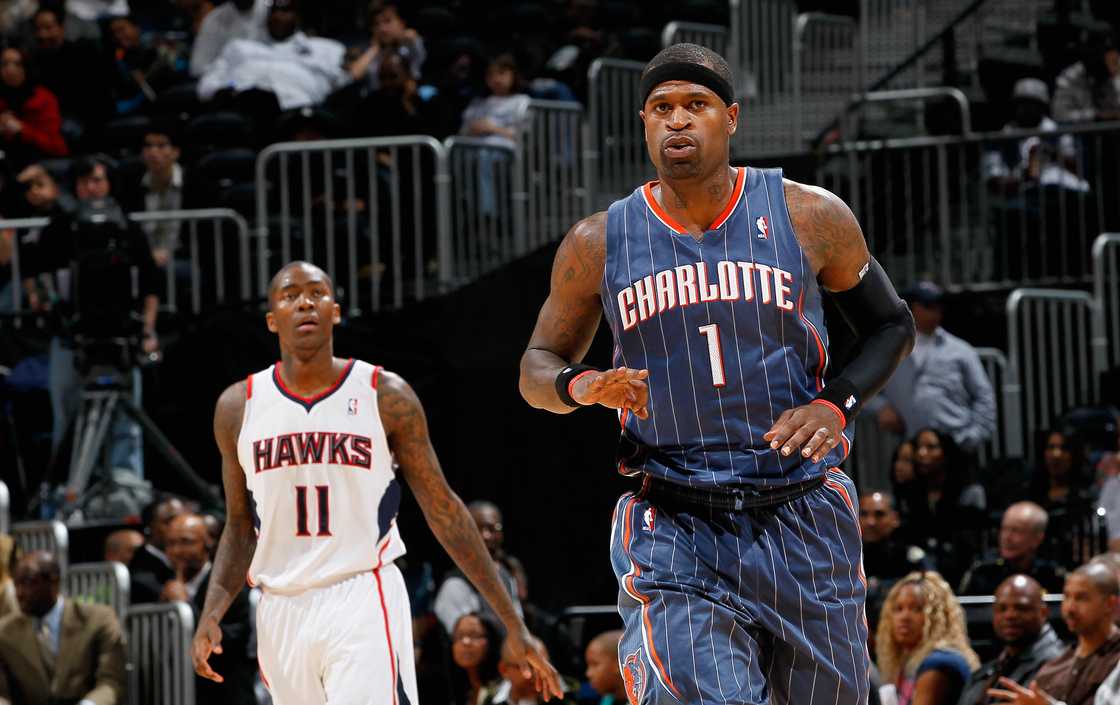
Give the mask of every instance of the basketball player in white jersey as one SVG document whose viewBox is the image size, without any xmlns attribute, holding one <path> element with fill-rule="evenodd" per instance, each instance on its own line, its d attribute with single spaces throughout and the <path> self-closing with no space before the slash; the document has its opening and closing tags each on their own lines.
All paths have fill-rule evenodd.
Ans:
<svg viewBox="0 0 1120 705">
<path fill-rule="evenodd" d="M 217 403 L 214 426 L 223 461 L 227 519 L 193 645 L 194 668 L 201 676 L 221 682 L 206 660 L 222 650 L 220 620 L 247 579 L 265 593 L 257 611 L 259 663 L 275 705 L 405 705 L 418 703 L 409 603 L 403 580 L 393 561 L 406 552 L 395 523 L 401 492 L 397 477 L 406 480 L 435 535 L 504 623 L 514 655 L 533 675 L 545 698 L 561 695 L 557 673 L 516 612 L 470 514 L 446 481 L 429 439 L 424 411 L 414 392 L 401 377 L 366 363 L 333 357 L 332 330 L 341 318 L 329 276 L 316 266 L 296 261 L 281 268 L 270 284 L 267 327 L 279 337 L 281 362 L 226 389 Z"/>
</svg>

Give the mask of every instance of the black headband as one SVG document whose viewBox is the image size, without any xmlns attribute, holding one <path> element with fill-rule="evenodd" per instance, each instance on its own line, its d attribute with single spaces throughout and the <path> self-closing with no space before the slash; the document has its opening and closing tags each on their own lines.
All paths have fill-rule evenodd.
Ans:
<svg viewBox="0 0 1120 705">
<path fill-rule="evenodd" d="M 734 101 L 734 93 L 731 84 L 707 66 L 689 62 L 670 62 L 656 67 L 650 70 L 642 77 L 640 87 L 643 105 L 656 86 L 666 81 L 677 80 L 687 81 L 704 86 L 712 91 L 729 107 Z"/>
</svg>

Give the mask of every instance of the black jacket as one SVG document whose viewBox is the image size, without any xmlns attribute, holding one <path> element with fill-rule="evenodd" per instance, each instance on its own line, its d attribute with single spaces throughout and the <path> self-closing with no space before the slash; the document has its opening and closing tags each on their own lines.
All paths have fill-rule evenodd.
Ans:
<svg viewBox="0 0 1120 705">
<path fill-rule="evenodd" d="M 1007 677 L 1026 687 L 1044 663 L 1057 657 L 1065 650 L 1065 646 L 1049 624 L 1045 624 L 1036 641 L 1017 657 L 1010 658 L 1004 653 L 992 661 L 983 664 L 972 676 L 964 690 L 958 705 L 990 705 L 986 690 L 995 686 L 1000 676 Z"/>
<path fill-rule="evenodd" d="M 159 602 L 162 591 L 166 581 L 176 578 L 174 570 L 169 564 L 152 553 L 148 543 L 136 550 L 128 566 L 130 574 L 130 603 L 137 604 Z"/>
</svg>

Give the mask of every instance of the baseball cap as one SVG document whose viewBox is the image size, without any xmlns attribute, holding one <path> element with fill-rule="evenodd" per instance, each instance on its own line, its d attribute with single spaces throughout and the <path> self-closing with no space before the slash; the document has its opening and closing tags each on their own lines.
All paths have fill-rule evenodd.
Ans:
<svg viewBox="0 0 1120 705">
<path fill-rule="evenodd" d="M 1039 101 L 1047 105 L 1050 103 L 1050 96 L 1048 88 L 1045 82 L 1036 78 L 1022 78 L 1015 83 L 1013 94 L 1013 98 L 1018 99 L 1031 99 Z"/>
<path fill-rule="evenodd" d="M 936 284 L 930 281 L 921 281 L 906 289 L 902 294 L 902 298 L 909 302 L 915 302 L 926 306 L 939 305 L 943 302 L 945 294 L 944 290 Z"/>
</svg>

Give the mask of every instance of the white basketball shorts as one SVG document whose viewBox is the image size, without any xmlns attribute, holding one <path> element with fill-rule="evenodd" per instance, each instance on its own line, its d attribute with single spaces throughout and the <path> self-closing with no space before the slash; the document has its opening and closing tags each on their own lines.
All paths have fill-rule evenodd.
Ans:
<svg viewBox="0 0 1120 705">
<path fill-rule="evenodd" d="M 390 564 L 331 585 L 291 595 L 264 592 L 257 612 L 258 654 L 262 678 L 271 693 L 274 705 L 417 705 L 418 700 L 409 602 L 404 581 L 396 565 Z"/>
</svg>

